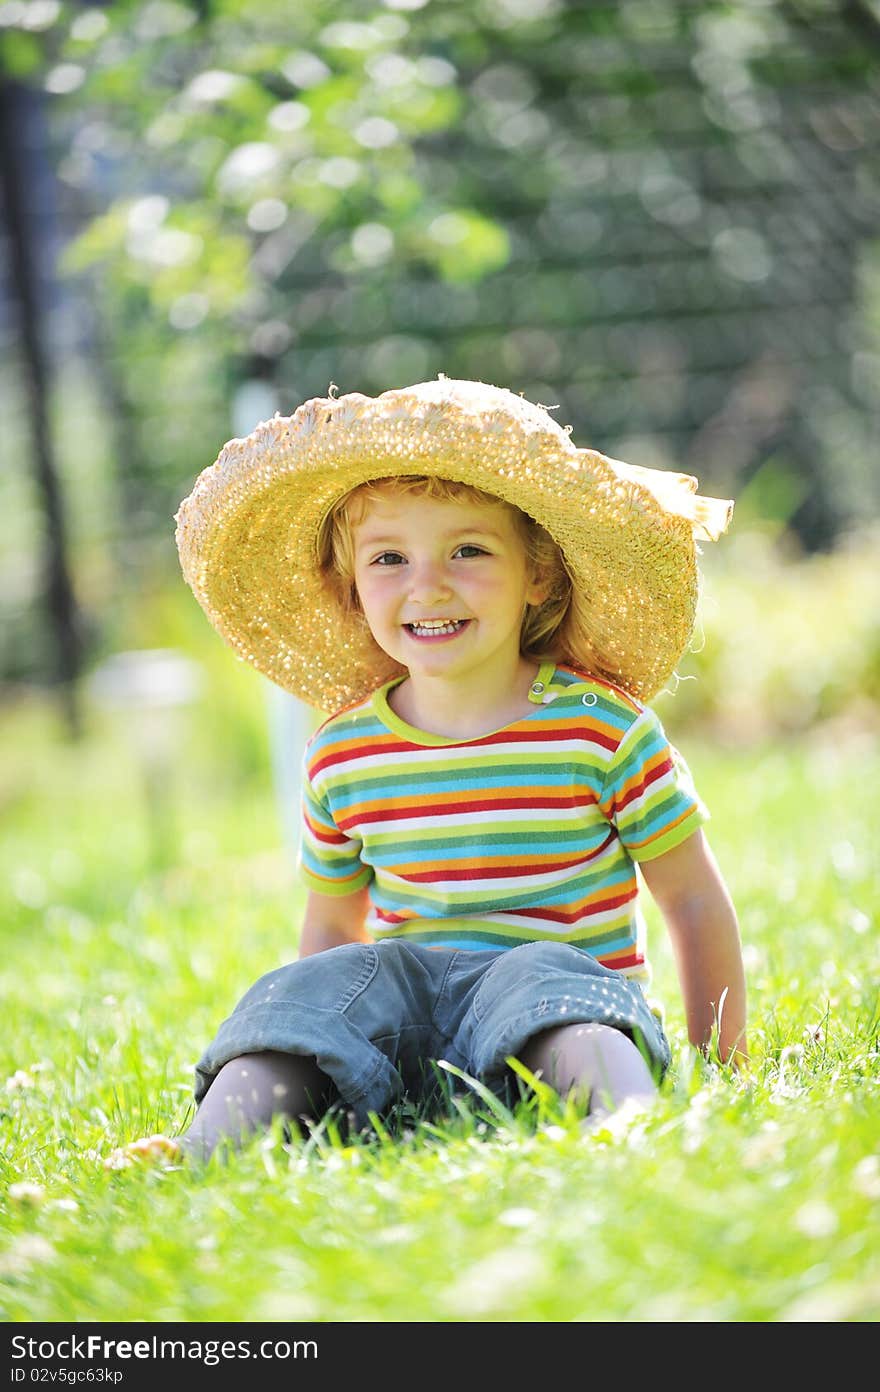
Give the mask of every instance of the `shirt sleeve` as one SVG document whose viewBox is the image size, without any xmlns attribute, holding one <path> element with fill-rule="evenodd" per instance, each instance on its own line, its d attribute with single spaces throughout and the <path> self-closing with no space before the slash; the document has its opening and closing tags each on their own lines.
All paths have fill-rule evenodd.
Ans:
<svg viewBox="0 0 880 1392">
<path fill-rule="evenodd" d="M 302 819 L 298 867 L 300 881 L 310 890 L 327 895 L 346 895 L 361 889 L 371 881 L 374 871 L 361 860 L 362 840 L 348 836 L 338 828 L 328 805 L 314 790 L 307 765 L 304 760 L 301 803 Z"/>
<path fill-rule="evenodd" d="M 623 736 L 607 768 L 600 800 L 602 811 L 617 831 L 622 843 L 633 861 L 650 860 L 679 845 L 709 819 L 709 812 L 696 792 L 690 772 L 682 756 L 669 742 L 657 716 L 650 708 L 645 708 Z"/>
</svg>

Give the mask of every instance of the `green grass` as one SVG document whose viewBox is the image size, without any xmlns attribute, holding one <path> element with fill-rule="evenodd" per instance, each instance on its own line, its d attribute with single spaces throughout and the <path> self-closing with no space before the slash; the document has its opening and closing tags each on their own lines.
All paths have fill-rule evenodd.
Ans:
<svg viewBox="0 0 880 1392">
<path fill-rule="evenodd" d="M 292 1148 L 275 1132 L 198 1172 L 158 1167 L 113 1173 L 100 1163 L 113 1147 L 146 1132 L 181 1130 L 191 1107 L 192 1062 L 254 977 L 295 956 L 300 903 L 260 740 L 261 708 L 252 675 L 235 676 L 247 735 L 223 734 L 216 712 L 201 706 L 160 786 L 165 839 L 151 836 L 130 730 L 109 728 L 94 712 L 81 745 L 62 743 L 41 701 L 7 709 L 0 749 L 3 1028 L 0 1049 L 0 1319 L 7 1321 L 524 1321 L 874 1321 L 880 1312 L 877 922 L 880 764 L 876 740 L 839 726 L 788 742 L 722 750 L 677 734 L 713 814 L 709 834 L 739 908 L 749 980 L 753 1066 L 748 1080 L 696 1059 L 687 1047 L 669 947 L 650 908 L 656 993 L 665 998 L 675 1063 L 654 1112 L 617 1120 L 586 1139 L 574 1112 L 533 1096 L 507 1116 L 494 1116 L 475 1092 L 457 1085 L 445 1113 L 431 1120 L 400 1110 L 387 1132 L 345 1143 L 329 1126 Z"/>
</svg>

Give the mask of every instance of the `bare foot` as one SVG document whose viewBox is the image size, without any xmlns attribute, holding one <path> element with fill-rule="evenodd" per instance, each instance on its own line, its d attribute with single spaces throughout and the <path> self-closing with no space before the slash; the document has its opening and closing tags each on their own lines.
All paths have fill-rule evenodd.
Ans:
<svg viewBox="0 0 880 1392">
<path fill-rule="evenodd" d="M 112 1170 L 122 1170 L 139 1163 L 155 1163 L 161 1161 L 176 1161 L 181 1159 L 183 1155 L 182 1148 L 176 1140 L 161 1134 L 157 1134 L 137 1139 L 113 1150 L 102 1162 L 105 1169 Z"/>
</svg>

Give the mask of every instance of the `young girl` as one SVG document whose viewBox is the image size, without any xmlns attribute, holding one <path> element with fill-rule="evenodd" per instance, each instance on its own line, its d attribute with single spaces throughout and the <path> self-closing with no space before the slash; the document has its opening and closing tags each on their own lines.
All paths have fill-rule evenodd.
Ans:
<svg viewBox="0 0 880 1392">
<path fill-rule="evenodd" d="M 501 388 L 442 378 L 403 390 L 314 400 L 228 444 L 179 509 L 177 537 L 184 573 L 212 623 L 245 659 L 330 717 L 309 741 L 304 762 L 301 873 L 308 892 L 298 961 L 260 978 L 224 1022 L 197 1066 L 197 1116 L 181 1142 L 184 1152 L 208 1157 L 222 1139 L 239 1140 L 275 1117 L 314 1118 L 339 1102 L 360 1126 L 404 1095 L 422 1097 L 441 1058 L 498 1089 L 513 1077 L 507 1059 L 517 1058 L 564 1093 L 576 1088 L 594 1115 L 654 1092 L 671 1059 L 659 1014 L 644 995 L 650 976 L 638 899 L 637 864 L 672 936 L 691 1043 L 705 1049 L 714 1033 L 723 1059 L 745 1059 L 745 992 L 736 914 L 702 829 L 708 815 L 648 702 L 671 674 L 691 635 L 697 591 L 695 536 L 714 539 L 728 526 L 731 504 L 696 496 L 693 478 L 633 467 L 575 447 L 547 411 Z"/>
</svg>

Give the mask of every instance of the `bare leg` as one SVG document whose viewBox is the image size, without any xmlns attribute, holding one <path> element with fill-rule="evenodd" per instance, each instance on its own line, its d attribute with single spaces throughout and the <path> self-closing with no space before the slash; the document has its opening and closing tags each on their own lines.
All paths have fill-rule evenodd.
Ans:
<svg viewBox="0 0 880 1392">
<path fill-rule="evenodd" d="M 647 1065 L 635 1044 L 621 1030 L 595 1023 L 583 1023 L 552 1028 L 531 1038 L 520 1059 L 532 1073 L 538 1074 L 564 1096 L 574 1091 L 588 1104 L 591 1117 L 606 1116 L 628 1098 L 646 1101 L 656 1098 L 656 1088 Z"/>
<path fill-rule="evenodd" d="M 317 1118 L 328 1107 L 332 1084 L 312 1057 L 268 1051 L 235 1057 L 221 1069 L 201 1103 L 192 1124 L 178 1141 L 184 1153 L 206 1160 L 222 1141 L 240 1143 L 256 1130 L 266 1126 L 278 1115 L 292 1120 L 302 1117 Z"/>
</svg>

